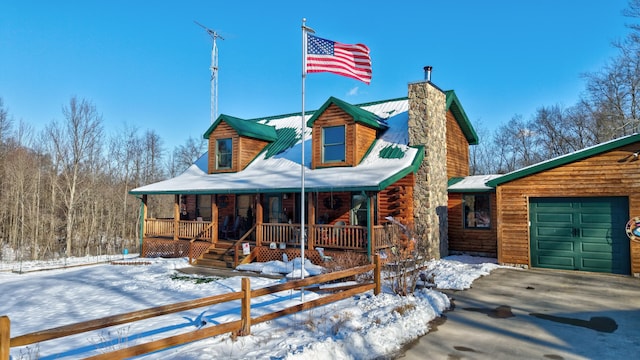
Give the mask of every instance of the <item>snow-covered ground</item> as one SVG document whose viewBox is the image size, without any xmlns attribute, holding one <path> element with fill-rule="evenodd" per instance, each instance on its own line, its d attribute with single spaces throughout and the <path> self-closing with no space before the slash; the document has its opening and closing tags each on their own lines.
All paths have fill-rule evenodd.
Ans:
<svg viewBox="0 0 640 360">
<path fill-rule="evenodd" d="M 436 289 L 423 288 L 411 296 L 401 297 L 385 291 L 376 297 L 370 292 L 296 314 L 252 326 L 250 336 L 233 338 L 226 334 L 141 357 L 147 359 L 372 359 L 391 355 L 399 351 L 403 345 L 428 332 L 430 322 L 450 306 L 448 297 Z M 233 291 L 241 290 L 241 277 L 206 279 L 183 274 L 176 269 L 190 266 L 186 259 L 140 259 L 130 255 L 124 260 L 138 265 L 118 265 L 104 264 L 21 273 L 0 271 L 0 315 L 10 316 L 12 337 L 31 332 L 127 312 Z M 12 359 L 72 359 L 89 356 L 178 334 L 204 327 L 239 319 L 240 301 L 235 301 L 118 326 L 23 347 L 11 349 Z M 428 269 L 438 289 L 464 289 L 470 287 L 473 281 L 498 267 L 494 259 L 463 256 L 453 256 L 430 262 Z M 300 304 L 302 296 L 298 291 L 288 291 L 252 299 L 252 317 Z M 288 272 L 293 264 L 278 262 L 254 265 L 254 270 L 268 272 Z M 251 287 L 255 289 L 275 284 L 283 280 L 251 277 Z M 52 264 L 22 263 L 23 269 L 35 270 L 42 266 L 50 268 Z M 305 291 L 304 301 L 312 300 L 323 295 Z M 306 270 L 313 273 L 319 269 L 310 266 Z M 82 259 L 75 259 L 73 265 L 81 265 Z"/>
</svg>

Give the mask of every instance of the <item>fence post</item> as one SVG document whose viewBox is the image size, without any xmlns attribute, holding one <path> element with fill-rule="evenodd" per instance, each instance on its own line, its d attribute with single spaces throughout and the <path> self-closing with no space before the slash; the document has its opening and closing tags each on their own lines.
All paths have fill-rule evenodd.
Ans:
<svg viewBox="0 0 640 360">
<path fill-rule="evenodd" d="M 376 295 L 380 294 L 381 290 L 381 264 L 380 255 L 375 253 L 374 258 L 374 266 L 375 264 L 374 273 L 374 283 L 375 281 L 374 295 Z"/>
<path fill-rule="evenodd" d="M 10 320 L 8 316 L 1 316 L 0 319 L 0 360 L 10 360 Z"/>
<path fill-rule="evenodd" d="M 245 336 L 250 335 L 251 319 L 250 309 L 251 307 L 251 293 L 250 282 L 249 278 L 243 277 L 241 285 L 242 285 L 243 299 L 242 297 L 241 309 L 242 327 L 240 331 L 240 336 Z"/>
</svg>

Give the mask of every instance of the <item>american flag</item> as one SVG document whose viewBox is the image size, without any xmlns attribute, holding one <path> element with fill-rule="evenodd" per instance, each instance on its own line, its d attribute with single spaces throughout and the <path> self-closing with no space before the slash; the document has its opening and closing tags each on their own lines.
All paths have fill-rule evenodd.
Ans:
<svg viewBox="0 0 640 360">
<path fill-rule="evenodd" d="M 371 80 L 371 61 L 369 53 L 369 48 L 363 44 L 357 44 L 353 45 L 336 42 L 307 34 L 306 68 L 306 72 L 310 73 L 319 72 L 329 72 L 340 75 L 353 78 L 369 84 Z"/>
</svg>

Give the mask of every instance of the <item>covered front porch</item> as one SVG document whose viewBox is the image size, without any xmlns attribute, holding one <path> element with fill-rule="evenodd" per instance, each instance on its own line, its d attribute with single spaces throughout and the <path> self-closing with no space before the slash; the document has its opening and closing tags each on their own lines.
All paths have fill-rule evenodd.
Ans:
<svg viewBox="0 0 640 360">
<path fill-rule="evenodd" d="M 142 196 L 142 218 L 141 235 L 143 246 L 142 256 L 187 257 L 196 260 L 213 248 L 228 248 L 227 254 L 234 256 L 234 267 L 239 262 L 238 254 L 243 252 L 241 247 L 243 243 L 249 244 L 252 252 L 257 248 L 265 248 L 275 250 L 300 249 L 302 228 L 300 219 L 304 216 L 305 249 L 312 251 L 320 247 L 327 252 L 346 251 L 368 256 L 391 246 L 393 240 L 391 236 L 393 224 L 376 224 L 375 217 L 377 213 L 377 194 L 360 192 L 338 192 L 334 193 L 309 193 L 306 197 L 304 215 L 301 210 L 300 194 L 291 193 L 203 195 L 191 194 L 174 195 L 174 216 L 170 218 L 153 218 L 147 216 L 147 195 Z"/>
</svg>

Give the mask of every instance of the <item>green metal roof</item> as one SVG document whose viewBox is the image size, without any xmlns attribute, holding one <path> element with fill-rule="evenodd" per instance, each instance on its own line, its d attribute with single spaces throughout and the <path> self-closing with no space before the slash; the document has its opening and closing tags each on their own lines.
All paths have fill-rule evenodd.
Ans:
<svg viewBox="0 0 640 360">
<path fill-rule="evenodd" d="M 335 104 L 353 118 L 355 122 L 361 123 L 378 130 L 383 130 L 388 127 L 379 121 L 381 120 L 378 116 L 355 105 L 350 104 L 334 97 L 330 97 L 314 114 L 307 122 L 307 126 L 312 127 L 314 123 L 318 118 L 330 105 Z"/>
<path fill-rule="evenodd" d="M 276 155 L 281 153 L 286 150 L 292 147 L 301 139 L 300 134 L 297 133 L 296 129 L 292 128 L 281 128 L 276 130 L 277 136 L 277 140 L 268 145 L 266 154 L 264 158 L 269 158 Z"/>
<path fill-rule="evenodd" d="M 229 115 L 221 114 L 218 118 L 208 129 L 203 136 L 207 140 L 210 135 L 221 122 L 224 121 L 236 131 L 239 136 L 249 137 L 272 142 L 277 140 L 277 134 L 275 128 L 271 126 L 262 124 L 256 122 L 238 118 Z"/>
<path fill-rule="evenodd" d="M 479 142 L 478 136 L 475 131 L 466 114 L 458 98 L 453 90 L 445 91 L 446 99 L 446 110 L 450 110 L 456 119 L 467 140 L 470 145 L 477 145 Z"/>
<path fill-rule="evenodd" d="M 620 147 L 632 144 L 636 142 L 640 142 L 640 134 L 633 134 L 581 150 L 533 165 L 507 174 L 487 182 L 486 184 L 493 187 L 547 170 L 551 169 L 613 150 Z"/>
<path fill-rule="evenodd" d="M 395 145 L 390 145 L 380 150 L 379 154 L 380 158 L 389 159 L 399 159 L 404 157 L 405 152 L 399 147 Z"/>
</svg>

